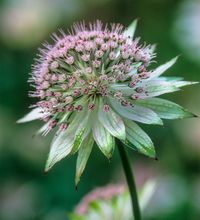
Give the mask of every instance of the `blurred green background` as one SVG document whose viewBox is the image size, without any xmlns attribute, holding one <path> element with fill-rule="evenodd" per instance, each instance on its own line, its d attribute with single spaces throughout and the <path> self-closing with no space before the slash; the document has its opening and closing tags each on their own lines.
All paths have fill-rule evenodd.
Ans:
<svg viewBox="0 0 200 220">
<path fill-rule="evenodd" d="M 51 172 L 45 175 L 43 170 L 49 147 L 51 135 L 46 138 L 33 136 L 36 130 L 40 128 L 41 122 L 35 122 L 18 125 L 14 122 L 28 112 L 28 107 L 36 101 L 28 97 L 29 86 L 27 82 L 33 61 L 38 47 L 46 40 L 50 41 L 50 34 L 60 28 L 67 30 L 73 22 L 82 20 L 89 21 L 100 19 L 105 22 L 119 22 L 126 26 L 135 18 L 139 18 L 139 23 L 136 34 L 148 43 L 157 43 L 158 65 L 179 54 L 181 55 L 176 65 L 169 70 L 166 75 L 181 76 L 188 80 L 200 81 L 200 0 L 53 0 L 0 0 L 0 187 L 0 220 L 57 220 L 67 219 L 67 213 L 71 211 L 85 194 L 96 187 L 110 182 L 115 183 L 123 181 L 123 176 L 117 150 L 114 154 L 113 160 L 109 163 L 97 149 L 94 150 L 77 191 L 74 187 L 75 156 L 69 159 L 65 159 L 53 168 Z M 200 220 L 200 120 L 196 118 L 182 121 L 166 121 L 164 127 L 154 126 L 144 126 L 148 133 L 152 138 L 157 148 L 159 161 L 153 161 L 129 150 L 129 154 L 133 161 L 133 168 L 137 177 L 138 187 L 150 178 L 160 178 L 160 183 L 148 209 L 144 215 L 146 220 Z M 164 96 L 181 104 L 198 115 L 200 115 L 200 89 L 198 85 L 176 93 Z"/>
</svg>

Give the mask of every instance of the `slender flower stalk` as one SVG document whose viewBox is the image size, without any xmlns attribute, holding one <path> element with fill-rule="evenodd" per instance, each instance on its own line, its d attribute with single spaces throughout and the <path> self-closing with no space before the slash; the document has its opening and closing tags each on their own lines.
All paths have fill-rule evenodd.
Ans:
<svg viewBox="0 0 200 220">
<path fill-rule="evenodd" d="M 128 156 L 124 147 L 122 143 L 118 140 L 117 139 L 117 143 L 119 151 L 119 152 L 121 159 L 124 171 L 126 177 L 127 183 L 129 190 L 131 199 L 132 207 L 133 212 L 134 220 L 140 220 L 142 219 L 139 204 L 138 197 L 137 193 L 136 186 L 133 174 L 132 173 L 131 167 Z"/>
<path fill-rule="evenodd" d="M 37 132 L 45 136 L 52 130 L 58 129 L 52 142 L 45 169 L 47 173 L 57 162 L 66 157 L 73 154 L 78 153 L 76 169 L 75 184 L 77 185 L 84 170 L 95 142 L 104 155 L 109 159 L 111 158 L 115 147 L 115 139 L 120 140 L 124 144 L 145 155 L 152 158 L 156 158 L 156 154 L 154 146 L 150 138 L 136 123 L 153 124 L 163 125 L 162 119 L 174 119 L 179 118 L 192 117 L 193 115 L 175 103 L 156 97 L 166 93 L 178 91 L 180 87 L 195 83 L 184 81 L 176 77 L 166 77 L 160 76 L 176 62 L 177 58 L 175 58 L 155 69 L 151 69 L 151 64 L 155 59 L 155 45 L 150 45 L 140 44 L 139 38 L 134 38 L 134 35 L 137 21 L 133 22 L 127 30 L 121 24 L 113 24 L 104 26 L 100 21 L 87 25 L 84 22 L 74 25 L 67 35 L 61 30 L 59 35 L 55 34 L 52 37 L 54 42 L 51 44 L 45 43 L 43 48 L 39 50 L 39 54 L 33 67 L 33 70 L 29 81 L 33 87 L 33 91 L 30 92 L 30 96 L 38 98 L 38 102 L 31 106 L 33 110 L 17 122 L 25 122 L 37 119 L 43 120 L 46 124 Z"/>
</svg>

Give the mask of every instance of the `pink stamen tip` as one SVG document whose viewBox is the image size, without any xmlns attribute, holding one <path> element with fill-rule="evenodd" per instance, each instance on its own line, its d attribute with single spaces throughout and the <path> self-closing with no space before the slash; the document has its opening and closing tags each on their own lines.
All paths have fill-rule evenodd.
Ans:
<svg viewBox="0 0 200 220">
<path fill-rule="evenodd" d="M 59 126 L 59 128 L 62 132 L 63 131 L 67 129 L 68 125 L 69 124 L 63 123 Z"/>
<path fill-rule="evenodd" d="M 71 56 L 67 58 L 66 61 L 67 64 L 72 65 L 74 62 L 74 57 Z"/>
<path fill-rule="evenodd" d="M 66 108 L 67 111 L 72 112 L 74 110 L 74 106 L 72 105 L 68 105 Z"/>
<path fill-rule="evenodd" d="M 93 109 L 94 111 L 95 105 L 96 104 L 91 103 L 88 105 L 88 110 L 92 111 Z"/>
<path fill-rule="evenodd" d="M 134 90 L 138 93 L 143 93 L 144 91 L 145 90 L 141 87 L 139 87 Z"/>
<path fill-rule="evenodd" d="M 82 109 L 82 106 L 80 105 L 76 106 L 75 108 L 79 113 Z"/>
<path fill-rule="evenodd" d="M 97 58 L 101 58 L 103 56 L 104 52 L 102 50 L 98 50 L 97 52 L 96 50 L 95 57 Z"/>
<path fill-rule="evenodd" d="M 57 123 L 56 120 L 51 120 L 48 126 L 49 128 L 50 129 L 51 129 L 56 126 Z"/>
<path fill-rule="evenodd" d="M 80 92 L 79 90 L 74 90 L 73 93 L 74 98 L 75 97 L 79 96 Z"/>
<path fill-rule="evenodd" d="M 121 103 L 121 105 L 126 107 L 127 105 L 128 107 L 129 103 L 127 100 L 123 100 Z"/>
<path fill-rule="evenodd" d="M 105 104 L 104 103 L 103 110 L 105 112 L 109 112 L 110 108 L 109 105 Z"/>
<path fill-rule="evenodd" d="M 50 66 L 51 69 L 54 70 L 58 68 L 59 66 L 58 62 L 57 61 L 53 61 Z"/>
<path fill-rule="evenodd" d="M 132 94 L 131 97 L 134 101 L 135 100 L 139 99 L 139 96 L 136 94 Z"/>
</svg>

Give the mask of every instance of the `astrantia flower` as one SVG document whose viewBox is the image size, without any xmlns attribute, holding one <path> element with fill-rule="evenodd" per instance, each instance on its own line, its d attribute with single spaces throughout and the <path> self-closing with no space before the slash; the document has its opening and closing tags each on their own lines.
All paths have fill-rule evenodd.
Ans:
<svg viewBox="0 0 200 220">
<path fill-rule="evenodd" d="M 78 152 L 76 175 L 76 183 L 78 183 L 80 177 L 85 167 L 95 141 L 102 152 L 107 158 L 111 158 L 115 147 L 115 138 L 119 139 L 132 148 L 152 158 L 156 158 L 154 147 L 151 140 L 148 136 L 135 122 L 150 124 L 157 124 L 162 125 L 161 118 L 168 119 L 182 118 L 192 116 L 192 114 L 173 102 L 154 97 L 167 93 L 177 91 L 180 87 L 192 84 L 191 82 L 182 81 L 178 78 L 166 77 L 160 77 L 160 75 L 173 65 L 177 58 L 175 58 L 155 69 L 150 69 L 150 65 L 155 57 L 154 46 L 142 44 L 144 45 L 139 44 L 139 38 L 133 39 L 136 25 L 135 20 L 128 29 L 124 29 L 121 24 L 113 24 L 109 27 L 105 26 L 99 21 L 86 27 L 85 23 L 75 24 L 69 34 L 65 34 L 62 30 L 60 36 L 53 34 L 54 44 L 44 44 L 45 49 L 40 49 L 40 53 L 36 63 L 33 68 L 33 72 L 30 80 L 35 90 L 29 94 L 40 99 L 33 107 L 35 109 L 18 122 L 24 122 L 39 119 L 43 120 L 45 124 L 38 132 L 45 135 L 54 128 L 58 128 L 57 133 L 52 142 L 50 151 L 45 170 L 47 171 L 56 163 L 65 157 Z"/>
<path fill-rule="evenodd" d="M 127 220 L 133 220 L 132 213 L 131 202 L 130 195 L 127 189 L 122 185 L 111 184 L 106 186 L 97 188 L 85 196 L 81 201 L 76 208 L 74 212 L 69 215 L 69 220 L 102 220 L 102 215 L 104 219 Z M 140 189 L 139 194 L 139 198 L 141 209 L 146 209 L 155 191 L 157 185 L 156 181 L 150 180 Z"/>
</svg>

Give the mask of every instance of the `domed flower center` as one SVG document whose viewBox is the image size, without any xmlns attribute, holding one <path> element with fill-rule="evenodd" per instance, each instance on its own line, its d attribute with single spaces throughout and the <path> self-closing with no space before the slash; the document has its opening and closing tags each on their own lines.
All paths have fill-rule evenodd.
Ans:
<svg viewBox="0 0 200 220">
<path fill-rule="evenodd" d="M 45 44 L 46 49 L 40 49 L 41 54 L 37 64 L 34 67 L 32 80 L 34 81 L 36 90 L 31 95 L 41 98 L 37 105 L 43 109 L 43 111 L 48 113 L 48 118 L 52 116 L 56 119 L 55 114 L 61 112 L 82 111 L 82 98 L 88 100 L 88 108 L 92 110 L 95 108 L 95 104 L 90 97 L 99 96 L 110 96 L 119 100 L 123 106 L 128 104 L 127 98 L 122 95 L 120 86 L 125 85 L 133 89 L 132 98 L 137 98 L 136 92 L 142 93 L 142 88 L 135 88 L 140 79 L 149 77 L 146 68 L 153 56 L 148 46 L 144 47 L 138 46 L 138 39 L 133 41 L 128 37 L 124 35 L 123 27 L 119 24 L 113 24 L 110 31 L 106 26 L 104 29 L 99 21 L 93 25 L 92 23 L 88 29 L 84 24 L 74 25 L 73 31 L 68 35 L 61 31 L 61 37 L 54 34 L 55 45 Z"/>
</svg>

